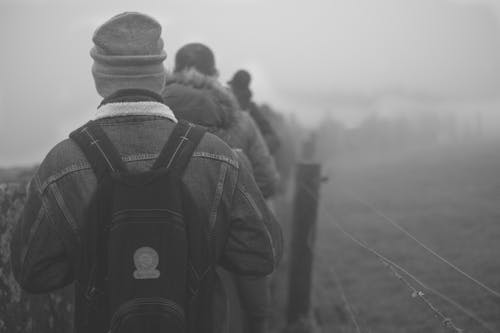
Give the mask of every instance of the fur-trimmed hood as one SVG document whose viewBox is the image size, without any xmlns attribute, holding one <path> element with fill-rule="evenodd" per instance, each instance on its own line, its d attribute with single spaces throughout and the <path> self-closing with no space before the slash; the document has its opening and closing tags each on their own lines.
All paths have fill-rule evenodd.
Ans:
<svg viewBox="0 0 500 333">
<path fill-rule="evenodd" d="M 207 127 L 211 127 L 221 129 L 226 129 L 230 127 L 234 124 L 236 117 L 236 113 L 240 112 L 238 102 L 230 90 L 225 87 L 214 77 L 204 75 L 194 69 L 190 69 L 185 71 L 174 73 L 170 73 L 167 77 L 165 88 L 162 94 L 166 104 L 173 110 L 176 117 L 190 121 Z"/>
</svg>

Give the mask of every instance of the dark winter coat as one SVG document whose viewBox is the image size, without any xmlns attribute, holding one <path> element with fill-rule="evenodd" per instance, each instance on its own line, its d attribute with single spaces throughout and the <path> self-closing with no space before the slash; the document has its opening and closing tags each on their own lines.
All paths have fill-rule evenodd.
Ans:
<svg viewBox="0 0 500 333">
<path fill-rule="evenodd" d="M 166 104 L 173 110 L 177 117 L 208 127 L 215 134 L 221 138 L 232 148 L 241 149 L 248 158 L 256 181 L 264 196 L 269 197 L 276 192 L 279 180 L 279 176 L 274 161 L 260 132 L 252 118 L 246 113 L 239 110 L 238 104 L 231 92 L 220 84 L 215 78 L 203 75 L 195 70 L 190 70 L 171 75 L 167 80 L 166 86 L 162 94 Z"/>
<path fill-rule="evenodd" d="M 277 134 L 266 115 L 262 110 L 252 99 L 252 93 L 250 89 L 237 89 L 233 88 L 233 92 L 239 104 L 240 108 L 244 111 L 248 112 L 258 127 L 268 147 L 269 151 L 273 154 L 279 149 L 280 145 L 280 140 Z"/>
</svg>

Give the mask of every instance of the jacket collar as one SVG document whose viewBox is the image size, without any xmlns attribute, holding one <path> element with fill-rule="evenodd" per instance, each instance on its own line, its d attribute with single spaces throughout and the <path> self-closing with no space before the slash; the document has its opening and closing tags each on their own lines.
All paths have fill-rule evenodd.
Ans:
<svg viewBox="0 0 500 333">
<path fill-rule="evenodd" d="M 127 89 L 118 91 L 103 100 L 99 106 L 94 119 L 97 119 L 125 116 L 157 116 L 169 119 L 174 122 L 177 122 L 175 115 L 169 107 L 163 103 L 163 100 L 161 96 L 151 91 L 135 89 Z"/>
</svg>

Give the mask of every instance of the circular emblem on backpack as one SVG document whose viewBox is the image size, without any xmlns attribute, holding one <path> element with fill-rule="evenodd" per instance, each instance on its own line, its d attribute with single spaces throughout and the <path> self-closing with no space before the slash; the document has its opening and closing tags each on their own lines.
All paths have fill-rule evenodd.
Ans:
<svg viewBox="0 0 500 333">
<path fill-rule="evenodd" d="M 149 247 L 141 247 L 136 250 L 133 257 L 134 263 L 136 269 L 133 274 L 135 279 L 157 279 L 160 275 L 160 271 L 156 269 L 159 263 L 159 256 L 157 252 L 153 248 Z"/>
</svg>

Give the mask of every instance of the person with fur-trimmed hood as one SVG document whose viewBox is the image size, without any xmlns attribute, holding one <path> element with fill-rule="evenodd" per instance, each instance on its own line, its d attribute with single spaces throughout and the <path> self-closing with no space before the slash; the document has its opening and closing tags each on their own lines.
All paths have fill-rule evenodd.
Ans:
<svg viewBox="0 0 500 333">
<path fill-rule="evenodd" d="M 207 127 L 209 131 L 223 139 L 237 154 L 241 166 L 252 171 L 257 184 L 264 197 L 270 197 L 275 193 L 279 179 L 278 173 L 273 159 L 259 130 L 249 114 L 240 110 L 237 102 L 231 91 L 223 86 L 218 80 L 218 72 L 215 66 L 215 59 L 213 53 L 207 46 L 197 43 L 184 45 L 176 54 L 174 72 L 167 78 L 166 83 L 162 96 L 165 102 L 173 111 L 177 117 Z M 220 304 L 221 310 L 230 306 L 231 310 L 226 322 L 226 331 L 234 333 L 244 332 L 267 332 L 268 321 L 270 314 L 270 295 L 268 286 L 269 280 L 264 278 L 247 279 L 243 280 L 219 267 L 217 271 L 221 280 L 219 294 L 228 296 L 228 303 Z M 260 297 L 249 298 L 245 293 L 252 291 L 252 286 Z M 259 301 L 249 304 L 246 300 Z"/>
<path fill-rule="evenodd" d="M 198 43 L 191 43 L 182 47 L 176 54 L 174 71 L 167 79 L 162 95 L 166 104 L 173 110 L 176 116 L 206 127 L 221 138 L 232 148 L 243 152 L 242 157 L 243 161 L 247 157 L 257 183 L 264 197 L 268 198 L 276 192 L 279 180 L 279 175 L 272 157 L 262 135 L 254 121 L 248 113 L 242 112 L 234 95 L 218 81 L 218 72 L 215 66 L 215 58 L 213 52 L 205 45 Z"/>
</svg>

